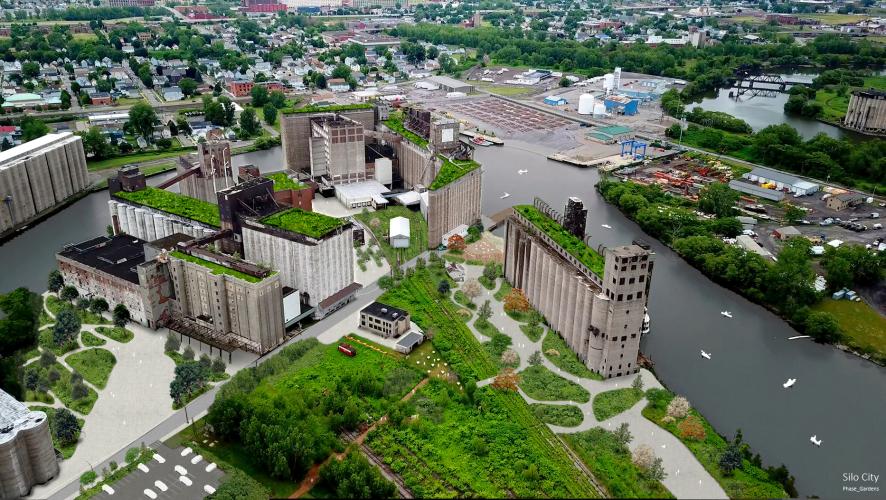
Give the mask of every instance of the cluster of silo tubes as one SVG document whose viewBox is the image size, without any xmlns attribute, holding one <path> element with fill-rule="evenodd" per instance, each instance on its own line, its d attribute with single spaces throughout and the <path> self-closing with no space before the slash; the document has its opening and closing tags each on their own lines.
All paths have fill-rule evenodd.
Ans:
<svg viewBox="0 0 886 500">
<path fill-rule="evenodd" d="M 58 474 L 59 467 L 51 437 L 47 415 L 41 411 L 27 411 L 10 424 L 0 430 L 0 498 L 18 498 L 28 495 L 34 485 L 46 483 Z"/>
<path fill-rule="evenodd" d="M 120 233 L 125 233 L 147 241 L 152 241 L 178 233 L 182 233 L 197 238 L 213 234 L 217 231 L 180 219 L 174 218 L 174 216 L 131 205 L 115 200 L 109 200 L 108 203 L 111 220 L 115 222 L 115 232 Z"/>
</svg>

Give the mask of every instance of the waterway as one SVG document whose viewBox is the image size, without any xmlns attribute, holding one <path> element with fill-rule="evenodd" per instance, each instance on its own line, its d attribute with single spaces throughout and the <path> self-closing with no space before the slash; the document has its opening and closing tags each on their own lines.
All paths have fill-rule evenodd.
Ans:
<svg viewBox="0 0 886 500">
<path fill-rule="evenodd" d="M 773 124 L 786 123 L 795 128 L 804 139 L 810 139 L 821 132 L 835 138 L 859 138 L 863 136 L 817 120 L 784 113 L 783 108 L 789 97 L 788 93 L 777 93 L 773 96 L 753 96 L 749 93 L 737 98 L 730 97 L 730 92 L 738 92 L 734 89 L 723 88 L 710 95 L 704 97 L 700 102 L 687 105 L 686 110 L 690 111 L 696 107 L 700 107 L 708 111 L 716 111 L 723 112 L 745 121 L 756 131 Z M 782 78 L 788 81 L 811 83 L 818 73 L 805 73 L 793 72 L 780 74 Z M 760 84 L 756 87 L 766 88 L 771 86 Z"/>
<path fill-rule="evenodd" d="M 771 465 L 786 464 L 796 477 L 800 495 L 818 495 L 823 498 L 844 497 L 842 474 L 872 472 L 886 479 L 886 451 L 883 447 L 883 417 L 886 413 L 886 369 L 824 345 L 818 345 L 805 340 L 787 341 L 798 333 L 772 313 L 709 281 L 675 254 L 648 236 L 596 193 L 597 170 L 584 170 L 545 159 L 550 150 L 510 140 L 504 147 L 477 148 L 477 159 L 485 165 L 483 211 L 491 215 L 513 204 L 531 203 L 534 196 L 542 197 L 554 207 L 564 206 L 568 195 L 581 197 L 589 210 L 588 228 L 594 245 L 616 246 L 640 237 L 650 242 L 656 252 L 650 303 L 652 333 L 643 340 L 643 351 L 653 359 L 658 377 L 672 390 L 687 397 L 711 422 L 719 432 L 729 435 L 741 427 L 746 441 Z M 4 272 L 0 274 L 0 293 L 21 286 L 43 291 L 57 251 L 66 245 L 105 233 L 108 219 L 106 190 L 86 197 L 0 246 L 0 262 L 4 262 Z M 263 171 L 280 170 L 283 154 L 280 147 L 233 157 L 235 166 L 252 162 Z M 824 443 L 817 449 L 808 440 L 815 433 Z M 791 390 L 781 388 L 787 378 L 798 379 Z M 700 358 L 701 348 L 713 355 L 710 361 Z M 721 310 L 731 310 L 735 319 L 721 317 Z M 154 184 L 173 174 L 151 178 Z M 529 169 L 527 174 L 518 176 L 517 169 Z M 503 192 L 511 193 L 511 198 L 499 199 Z"/>
</svg>

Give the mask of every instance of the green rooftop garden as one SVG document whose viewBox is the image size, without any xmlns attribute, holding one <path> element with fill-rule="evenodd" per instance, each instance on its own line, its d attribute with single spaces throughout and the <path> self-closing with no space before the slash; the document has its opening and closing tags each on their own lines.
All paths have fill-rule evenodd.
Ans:
<svg viewBox="0 0 886 500">
<path fill-rule="evenodd" d="M 320 238 L 345 224 L 344 220 L 329 216 L 313 212 L 309 212 L 298 208 L 293 208 L 264 217 L 260 222 L 266 225 L 301 234 L 315 238 Z"/>
<path fill-rule="evenodd" d="M 268 174 L 264 176 L 274 181 L 274 191 L 297 190 L 304 188 L 306 185 L 288 176 L 283 172 L 278 172 L 276 173 Z"/>
<path fill-rule="evenodd" d="M 215 227 L 220 227 L 220 218 L 218 206 L 198 199 L 152 187 L 148 187 L 142 190 L 132 192 L 120 191 L 114 194 L 118 197 L 142 205 L 172 214 L 177 215 Z"/>
<path fill-rule="evenodd" d="M 280 110 L 281 114 L 295 114 L 319 112 L 335 112 L 355 110 L 361 110 L 372 109 L 374 105 L 367 103 L 357 103 L 353 104 L 323 105 L 310 105 L 295 109 L 293 108 L 284 108 Z"/>
<path fill-rule="evenodd" d="M 440 156 L 439 158 L 444 162 L 436 177 L 429 187 L 430 190 L 436 190 L 445 187 L 466 174 L 480 167 L 479 163 L 473 160 L 453 160 Z"/>
<path fill-rule="evenodd" d="M 403 121 L 402 112 L 399 112 L 390 114 L 388 120 L 382 121 L 386 126 L 394 132 L 402 136 L 411 142 L 423 148 L 427 147 L 428 141 L 419 135 L 406 129 Z"/>
<path fill-rule="evenodd" d="M 178 251 L 172 251 L 169 255 L 178 259 L 197 264 L 212 270 L 212 274 L 221 275 L 227 275 L 252 283 L 256 283 L 260 282 L 265 278 L 256 277 L 236 270 L 207 260 Z"/>
<path fill-rule="evenodd" d="M 559 245 L 600 277 L 604 276 L 605 261 L 603 256 L 586 245 L 582 240 L 570 233 L 558 223 L 540 211 L 532 205 L 516 205 L 513 209 L 522 215 L 538 228 L 545 233 Z"/>
</svg>

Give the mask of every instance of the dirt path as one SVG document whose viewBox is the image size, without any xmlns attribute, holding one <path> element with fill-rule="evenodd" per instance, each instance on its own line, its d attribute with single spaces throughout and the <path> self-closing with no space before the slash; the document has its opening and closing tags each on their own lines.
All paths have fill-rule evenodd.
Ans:
<svg viewBox="0 0 886 500">
<path fill-rule="evenodd" d="M 364 430 L 359 434 L 348 433 L 344 434 L 350 439 L 350 443 L 344 452 L 332 454 L 319 464 L 316 464 L 311 467 L 297 489 L 289 498 L 295 499 L 301 497 L 313 489 L 317 482 L 320 469 L 332 459 L 343 460 L 353 446 L 360 447 L 362 446 L 367 435 L 379 425 L 387 421 L 387 415 L 384 415 Z M 402 397 L 400 401 L 407 401 L 413 397 L 417 392 L 428 383 L 430 379 L 426 377 L 421 380 L 412 390 Z"/>
</svg>

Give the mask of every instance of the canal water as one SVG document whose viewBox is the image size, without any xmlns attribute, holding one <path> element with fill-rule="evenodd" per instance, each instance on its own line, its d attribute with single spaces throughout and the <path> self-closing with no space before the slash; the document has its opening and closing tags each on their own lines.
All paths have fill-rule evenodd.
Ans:
<svg viewBox="0 0 886 500">
<path fill-rule="evenodd" d="M 596 169 L 585 170 L 546 160 L 548 152 L 536 146 L 510 141 L 503 147 L 478 148 L 477 159 L 485 166 L 483 212 L 491 215 L 513 204 L 531 203 L 534 196 L 542 197 L 554 207 L 563 207 L 568 196 L 582 197 L 589 211 L 588 230 L 592 235 L 591 245 L 616 246 L 640 237 L 650 242 L 656 252 L 650 303 L 652 333 L 644 339 L 643 351 L 654 360 L 657 375 L 670 389 L 687 397 L 711 422 L 719 432 L 729 435 L 741 427 L 746 441 L 771 465 L 786 464 L 797 479 L 798 488 L 802 496 L 844 497 L 842 474 L 872 472 L 886 479 L 886 451 L 883 447 L 883 417 L 886 413 L 886 369 L 832 348 L 803 340 L 787 341 L 798 333 L 773 314 L 716 285 L 651 238 L 598 196 L 593 186 L 599 178 Z M 46 286 L 46 275 L 54 264 L 54 255 L 64 244 L 75 243 L 104 233 L 108 222 L 107 191 L 92 194 L 0 246 L 0 259 L 5 265 L 0 277 L 0 293 L 23 285 L 42 292 Z M 282 150 L 278 148 L 234 157 L 234 165 L 253 163 L 265 172 L 282 169 Z M 824 443 L 817 449 L 808 440 L 815 433 Z M 791 390 L 781 388 L 787 378 L 798 379 Z M 709 362 L 700 356 L 701 348 L 713 355 Z M 733 312 L 733 320 L 720 315 L 722 309 Z M 154 184 L 173 174 L 151 178 Z M 517 169 L 529 169 L 527 174 L 518 176 Z M 512 194 L 508 199 L 499 198 L 505 191 Z"/>
<path fill-rule="evenodd" d="M 821 132 L 835 138 L 850 138 L 857 139 L 863 136 L 817 120 L 795 115 L 784 114 L 783 108 L 789 97 L 788 93 L 777 93 L 773 96 L 753 96 L 749 93 L 737 98 L 730 97 L 730 92 L 735 92 L 735 89 L 723 88 L 710 95 L 706 96 L 698 103 L 693 103 L 685 107 L 688 112 L 699 106 L 704 110 L 723 112 L 745 121 L 756 131 L 770 125 L 785 123 L 794 127 L 803 138 L 808 140 Z M 819 74 L 815 73 L 784 73 L 780 76 L 787 81 L 810 83 Z M 756 87 L 766 88 L 770 86 L 760 84 Z"/>
</svg>

